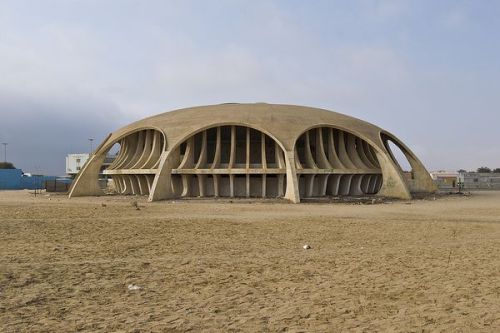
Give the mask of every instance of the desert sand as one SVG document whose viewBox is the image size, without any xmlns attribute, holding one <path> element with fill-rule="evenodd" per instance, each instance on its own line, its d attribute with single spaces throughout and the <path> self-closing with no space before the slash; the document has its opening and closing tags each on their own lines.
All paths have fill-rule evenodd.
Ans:
<svg viewBox="0 0 500 333">
<path fill-rule="evenodd" d="M 500 192 L 476 192 L 469 196 L 448 196 L 410 201 L 390 201 L 376 204 L 334 203 L 290 204 L 282 201 L 214 200 L 171 201 L 147 203 L 145 198 L 118 196 L 67 199 L 64 195 L 35 195 L 28 191 L 1 191 L 0 196 L 0 332 L 182 332 L 189 331 L 228 332 L 237 331 L 262 332 L 500 332 Z"/>
</svg>

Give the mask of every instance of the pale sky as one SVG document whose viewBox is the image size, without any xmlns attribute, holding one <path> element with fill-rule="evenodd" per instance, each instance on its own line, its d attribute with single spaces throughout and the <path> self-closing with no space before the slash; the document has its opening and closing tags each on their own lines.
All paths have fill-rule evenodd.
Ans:
<svg viewBox="0 0 500 333">
<path fill-rule="evenodd" d="M 0 0 L 0 142 L 8 142 L 8 159 L 26 172 L 64 174 L 65 154 L 89 151 L 88 138 L 95 138 L 94 148 L 108 134 L 129 123 L 144 117 L 183 107 L 230 102 L 260 102 L 294 104 L 330 109 L 371 122 L 394 133 L 412 149 L 430 170 L 476 169 L 479 165 L 500 168 L 500 1 L 388 1 L 271 1 L 203 0 L 197 1 L 53 0 Z"/>
</svg>

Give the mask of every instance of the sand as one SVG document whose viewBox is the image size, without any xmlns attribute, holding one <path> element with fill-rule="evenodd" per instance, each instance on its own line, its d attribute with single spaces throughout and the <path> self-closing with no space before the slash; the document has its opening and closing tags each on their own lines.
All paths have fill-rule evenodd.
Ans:
<svg viewBox="0 0 500 333">
<path fill-rule="evenodd" d="M 449 196 L 435 200 L 399 201 L 377 204 L 326 203 L 290 204 L 279 201 L 221 201 L 199 200 L 147 203 L 144 198 L 110 196 L 106 197 L 68 199 L 61 195 L 35 196 L 29 191 L 2 191 L 0 198 L 0 332 L 97 332 L 182 332 L 189 331 L 228 332 L 237 331 L 262 332 L 500 332 L 500 192 L 477 192 L 467 197 Z M 139 210 L 130 203 L 138 201 Z M 312 249 L 303 250 L 305 243 Z"/>
</svg>

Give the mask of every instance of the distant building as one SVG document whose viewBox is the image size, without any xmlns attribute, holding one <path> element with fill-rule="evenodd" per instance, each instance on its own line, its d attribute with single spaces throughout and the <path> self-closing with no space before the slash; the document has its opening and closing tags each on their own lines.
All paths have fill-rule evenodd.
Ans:
<svg viewBox="0 0 500 333">
<path fill-rule="evenodd" d="M 87 153 L 82 153 L 78 154 L 68 154 L 66 158 L 66 174 L 71 175 L 76 175 L 81 169 L 89 158 L 89 154 Z"/>
<path fill-rule="evenodd" d="M 500 173 L 486 173 L 468 172 L 464 172 L 459 174 L 459 181 L 464 184 L 464 189 L 483 189 L 500 190 Z"/>
<path fill-rule="evenodd" d="M 430 173 L 431 176 L 433 180 L 437 187 L 441 190 L 451 190 L 458 189 L 459 173 L 457 172 L 440 170 L 438 171 L 434 171 Z"/>
<path fill-rule="evenodd" d="M 87 161 L 89 157 L 89 153 L 79 153 L 75 154 L 68 154 L 66 158 L 66 174 L 71 176 L 75 176 L 83 167 Z M 114 160 L 116 156 L 111 155 L 107 155 L 101 168 L 100 175 L 102 176 L 104 171 Z"/>
</svg>

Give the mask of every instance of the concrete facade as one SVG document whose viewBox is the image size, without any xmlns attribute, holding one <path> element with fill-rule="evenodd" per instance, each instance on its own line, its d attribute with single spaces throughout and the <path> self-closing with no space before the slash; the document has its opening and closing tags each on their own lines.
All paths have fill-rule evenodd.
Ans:
<svg viewBox="0 0 500 333">
<path fill-rule="evenodd" d="M 90 154 L 86 153 L 81 153 L 79 154 L 68 154 L 66 158 L 66 174 L 72 175 L 76 175 L 81 169 L 84 165 L 88 159 Z"/>
<path fill-rule="evenodd" d="M 460 182 L 463 184 L 464 189 L 469 190 L 479 189 L 484 190 L 500 190 L 500 173 L 486 173 L 468 172 L 460 173 L 458 177 Z"/>
<path fill-rule="evenodd" d="M 77 176 L 70 191 L 70 196 L 97 195 L 102 193 L 98 185 L 98 174 L 107 152 L 116 144 L 120 145 L 119 155 L 104 173 L 112 177 L 118 193 L 148 195 L 150 201 L 182 197 L 282 197 L 294 202 L 300 202 L 300 198 L 309 198 L 329 196 L 342 196 L 377 195 L 409 199 L 414 192 L 434 192 L 436 189 L 428 172 L 412 151 L 392 134 L 364 121 L 331 111 L 308 107 L 259 103 L 255 104 L 228 104 L 196 107 L 168 112 L 138 121 L 111 134 L 97 149 Z M 403 152 L 412 168 L 411 177 L 405 178 L 387 143 L 392 142 Z"/>
<path fill-rule="evenodd" d="M 439 171 L 435 171 L 430 173 L 432 178 L 438 189 L 443 190 L 458 190 L 459 182 L 459 173 L 457 172 L 447 171 L 441 170 Z"/>
</svg>

